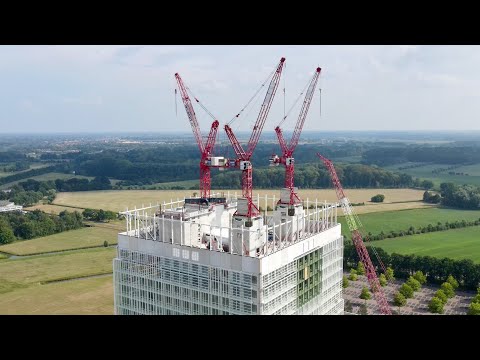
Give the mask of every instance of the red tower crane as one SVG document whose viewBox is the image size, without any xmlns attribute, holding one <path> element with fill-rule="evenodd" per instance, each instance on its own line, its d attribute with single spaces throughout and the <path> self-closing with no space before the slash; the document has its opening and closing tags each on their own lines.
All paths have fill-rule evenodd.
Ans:
<svg viewBox="0 0 480 360">
<path fill-rule="evenodd" d="M 211 165 L 209 161 L 215 144 L 219 123 L 216 119 L 213 122 L 207 139 L 204 145 L 200 129 L 190 97 L 188 95 L 187 90 L 179 74 L 176 72 L 175 77 L 177 81 L 181 96 L 183 102 L 198 146 L 201 154 L 200 167 L 200 197 L 206 199 L 210 198 L 211 178 L 210 169 Z M 197 102 L 200 102 L 196 99 Z"/>
<path fill-rule="evenodd" d="M 252 183 L 252 165 L 250 161 L 253 152 L 257 144 L 268 114 L 280 81 L 280 78 L 285 60 L 286 59 L 282 57 L 278 65 L 272 78 L 258 116 L 248 143 L 246 152 L 237 139 L 229 125 L 225 125 L 225 130 L 228 137 L 236 154 L 235 167 L 239 167 L 242 171 L 242 196 L 247 199 L 247 208 L 245 212 L 240 206 L 235 214 L 246 216 L 250 218 L 257 216 L 260 212 L 253 202 L 252 197 L 253 184 Z"/>
<path fill-rule="evenodd" d="M 285 140 L 279 124 L 275 129 L 282 152 L 282 156 L 273 155 L 270 163 L 277 165 L 282 163 L 285 167 L 285 188 L 290 189 L 289 205 L 293 205 L 301 202 L 301 201 L 296 192 L 294 186 L 294 160 L 293 155 L 299 140 L 309 108 L 311 103 L 320 74 L 321 68 L 318 66 L 309 84 L 303 104 L 291 139 L 288 146 Z M 282 119 L 285 120 L 286 116 Z"/>
<path fill-rule="evenodd" d="M 365 267 L 368 281 L 371 289 L 382 314 L 387 315 L 392 315 L 391 310 L 387 300 L 380 284 L 375 270 L 359 230 L 359 223 L 348 199 L 345 194 L 332 162 L 318 153 L 316 154 L 324 163 L 331 176 L 332 182 L 346 219 L 349 228 L 352 234 L 352 239 L 355 247 L 360 259 Z"/>
</svg>

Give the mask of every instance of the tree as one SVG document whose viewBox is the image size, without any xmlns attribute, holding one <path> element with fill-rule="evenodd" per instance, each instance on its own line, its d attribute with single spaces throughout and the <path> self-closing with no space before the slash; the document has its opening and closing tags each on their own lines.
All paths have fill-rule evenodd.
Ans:
<svg viewBox="0 0 480 360">
<path fill-rule="evenodd" d="M 480 294 L 478 294 L 474 296 L 472 300 L 472 302 L 479 303 L 480 303 Z"/>
<path fill-rule="evenodd" d="M 456 279 L 451 275 L 449 275 L 446 281 L 447 282 L 451 284 L 454 290 L 456 290 L 457 289 L 459 285 Z"/>
<path fill-rule="evenodd" d="M 359 261 L 357 267 L 357 274 L 359 275 L 363 275 L 363 277 L 366 273 L 364 265 L 361 261 Z"/>
<path fill-rule="evenodd" d="M 378 194 L 376 195 L 371 198 L 371 202 L 379 203 L 384 201 L 385 197 L 383 194 Z"/>
<path fill-rule="evenodd" d="M 472 302 L 469 307 L 468 313 L 466 314 L 471 315 L 480 315 L 480 303 L 478 302 Z"/>
<path fill-rule="evenodd" d="M 108 241 L 105 240 L 103 244 L 105 246 L 103 247 L 108 247 L 109 245 Z"/>
<path fill-rule="evenodd" d="M 401 295 L 405 295 L 403 296 L 408 299 L 409 298 L 413 298 L 414 293 L 413 289 L 407 284 L 405 283 L 399 288 L 399 292 L 403 294 Z"/>
<path fill-rule="evenodd" d="M 349 280 L 353 281 L 357 281 L 358 275 L 357 277 L 357 272 L 356 270 L 352 268 L 350 272 L 350 274 L 348 278 Z"/>
<path fill-rule="evenodd" d="M 445 294 L 448 298 L 451 298 L 455 296 L 455 292 L 453 287 L 450 283 L 446 282 L 444 282 L 441 286 L 441 288 Z"/>
<path fill-rule="evenodd" d="M 366 304 L 361 304 L 359 308 L 358 313 L 360 315 L 368 315 L 368 312 Z"/>
<path fill-rule="evenodd" d="M 421 187 L 426 190 L 432 189 L 434 187 L 434 183 L 432 181 L 428 180 L 423 180 L 421 184 Z"/>
<path fill-rule="evenodd" d="M 379 282 L 382 287 L 386 286 L 387 284 L 387 280 L 385 274 L 381 273 L 383 274 L 380 274 L 379 278 Z"/>
<path fill-rule="evenodd" d="M 416 280 L 413 276 L 410 276 L 406 282 L 406 284 L 410 286 L 413 290 L 414 292 L 418 291 L 421 287 L 421 286 L 420 282 Z"/>
<path fill-rule="evenodd" d="M 423 271 L 417 271 L 413 276 L 421 285 L 425 284 L 427 280 L 425 275 L 421 272 Z"/>
<path fill-rule="evenodd" d="M 385 274 L 386 278 L 388 281 L 393 280 L 395 279 L 394 274 L 394 272 L 392 268 L 391 267 L 387 267 Z"/>
<path fill-rule="evenodd" d="M 346 276 L 344 275 L 343 274 L 342 286 L 343 288 L 347 288 L 349 286 L 349 282 Z"/>
<path fill-rule="evenodd" d="M 394 296 L 394 304 L 399 307 L 405 306 L 407 302 L 407 300 L 404 295 L 401 292 L 397 292 Z"/>
<path fill-rule="evenodd" d="M 442 300 L 437 297 L 434 296 L 431 300 L 428 306 L 429 310 L 431 313 L 435 313 L 442 314 L 444 311 L 444 305 L 442 301 Z"/>
<path fill-rule="evenodd" d="M 442 301 L 442 303 L 446 304 L 448 300 L 448 298 L 444 291 L 440 289 L 433 295 L 438 298 Z"/>
<path fill-rule="evenodd" d="M 13 230 L 9 223 L 4 219 L 0 217 L 0 244 L 7 244 L 12 242 L 16 240 Z"/>
<path fill-rule="evenodd" d="M 364 286 L 362 289 L 362 291 L 359 297 L 364 300 L 369 300 L 371 297 L 371 295 L 369 291 L 368 287 Z"/>
</svg>

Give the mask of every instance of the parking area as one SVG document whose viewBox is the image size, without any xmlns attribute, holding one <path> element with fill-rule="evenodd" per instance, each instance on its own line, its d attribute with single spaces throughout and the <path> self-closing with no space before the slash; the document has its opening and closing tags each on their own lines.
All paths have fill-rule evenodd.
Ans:
<svg viewBox="0 0 480 360">
<path fill-rule="evenodd" d="M 394 313 L 402 315 L 432 315 L 428 309 L 428 305 L 435 292 L 441 287 L 428 284 L 423 285 L 421 289 L 415 293 L 413 299 L 407 299 L 407 304 L 400 308 L 394 305 L 393 300 L 394 296 L 398 289 L 406 280 L 391 280 L 388 285 L 382 288 Z M 349 301 L 352 305 L 352 313 L 357 314 L 362 303 L 366 303 L 368 315 L 381 314 L 375 300 L 373 293 L 371 299 L 366 301 L 359 298 L 361 291 L 364 286 L 368 286 L 368 282 L 366 276 L 358 276 L 358 281 L 353 281 L 349 280 L 349 286 L 344 289 L 343 295 L 345 302 Z M 466 315 L 471 301 L 475 294 L 474 292 L 456 291 L 455 297 L 449 299 L 444 308 L 444 315 Z M 345 274 L 348 278 L 349 273 L 345 272 Z"/>
</svg>

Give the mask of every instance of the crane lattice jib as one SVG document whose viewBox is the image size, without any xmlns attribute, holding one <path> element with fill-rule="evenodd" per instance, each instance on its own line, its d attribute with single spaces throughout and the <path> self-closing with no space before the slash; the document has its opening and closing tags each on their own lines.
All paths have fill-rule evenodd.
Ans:
<svg viewBox="0 0 480 360">
<path fill-rule="evenodd" d="M 195 113 L 192 103 L 189 97 L 185 86 L 182 79 L 177 72 L 175 75 L 181 95 L 182 100 L 184 104 L 192 129 L 195 138 L 201 154 L 203 155 L 204 151 L 204 146 L 200 129 Z"/>
<path fill-rule="evenodd" d="M 247 156 L 243 149 L 243 148 L 237 139 L 229 125 L 225 125 L 225 131 L 231 143 L 235 153 L 238 159 L 247 160 Z"/>
<path fill-rule="evenodd" d="M 283 135 L 282 129 L 278 126 L 275 129 L 280 146 L 283 156 L 287 157 L 287 154 L 286 154 L 288 150 L 286 142 Z"/>
<path fill-rule="evenodd" d="M 211 125 L 211 129 L 209 134 L 205 145 L 204 150 L 203 156 L 206 157 L 210 156 L 213 152 L 213 150 L 216 140 L 219 123 L 216 119 Z"/>
<path fill-rule="evenodd" d="M 261 108 L 248 143 L 246 154 L 248 158 L 243 160 L 249 160 L 252 155 L 255 148 L 258 142 L 271 106 L 277 89 L 279 84 L 282 71 L 285 60 L 285 58 L 281 58 L 280 62 L 277 66 L 276 71 L 271 81 Z"/>
<path fill-rule="evenodd" d="M 384 293 L 381 287 L 374 267 L 362 238 L 356 218 L 350 203 L 344 192 L 332 162 L 328 159 L 317 153 L 317 156 L 323 161 L 329 172 L 335 189 L 349 228 L 352 234 L 352 240 L 359 257 L 364 265 L 371 290 L 374 294 L 375 299 L 379 307 L 382 314 L 391 315 L 391 310 Z"/>
<path fill-rule="evenodd" d="M 321 69 L 319 66 L 316 70 L 308 88 L 301 110 L 297 121 L 295 129 L 288 147 L 288 156 L 292 155 L 298 143 L 304 124 L 311 102 L 314 94 L 315 88 L 319 78 Z"/>
</svg>

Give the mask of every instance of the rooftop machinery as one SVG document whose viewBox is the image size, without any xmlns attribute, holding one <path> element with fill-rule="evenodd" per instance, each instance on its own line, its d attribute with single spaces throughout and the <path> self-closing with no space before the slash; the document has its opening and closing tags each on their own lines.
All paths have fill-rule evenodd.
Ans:
<svg viewBox="0 0 480 360">
<path fill-rule="evenodd" d="M 245 222 L 245 227 L 253 227 L 252 218 L 259 216 L 259 210 L 253 202 L 252 197 L 253 184 L 252 183 L 252 165 L 250 159 L 257 144 L 278 87 L 285 59 L 286 58 L 282 57 L 274 72 L 262 105 L 247 146 L 246 151 L 242 146 L 237 139 L 229 125 L 225 125 L 225 131 L 231 143 L 236 155 L 234 162 L 234 166 L 241 169 L 242 173 L 242 198 L 238 200 L 238 207 L 235 215 L 248 218 Z M 234 119 L 240 115 L 239 112 Z"/>
<path fill-rule="evenodd" d="M 298 144 L 300 135 L 302 131 L 307 114 L 311 103 L 320 74 L 321 68 L 318 66 L 309 84 L 301 110 L 296 124 L 295 129 L 289 144 L 287 145 L 282 132 L 281 126 L 288 114 L 284 117 L 280 123 L 275 129 L 282 152 L 281 158 L 274 154 L 270 160 L 270 166 L 277 166 L 282 163 L 285 167 L 285 187 L 282 191 L 279 203 L 280 204 L 288 205 L 288 215 L 292 217 L 295 213 L 295 205 L 301 204 L 301 200 L 297 194 L 297 190 L 294 186 L 294 161 L 293 154 Z"/>
</svg>

